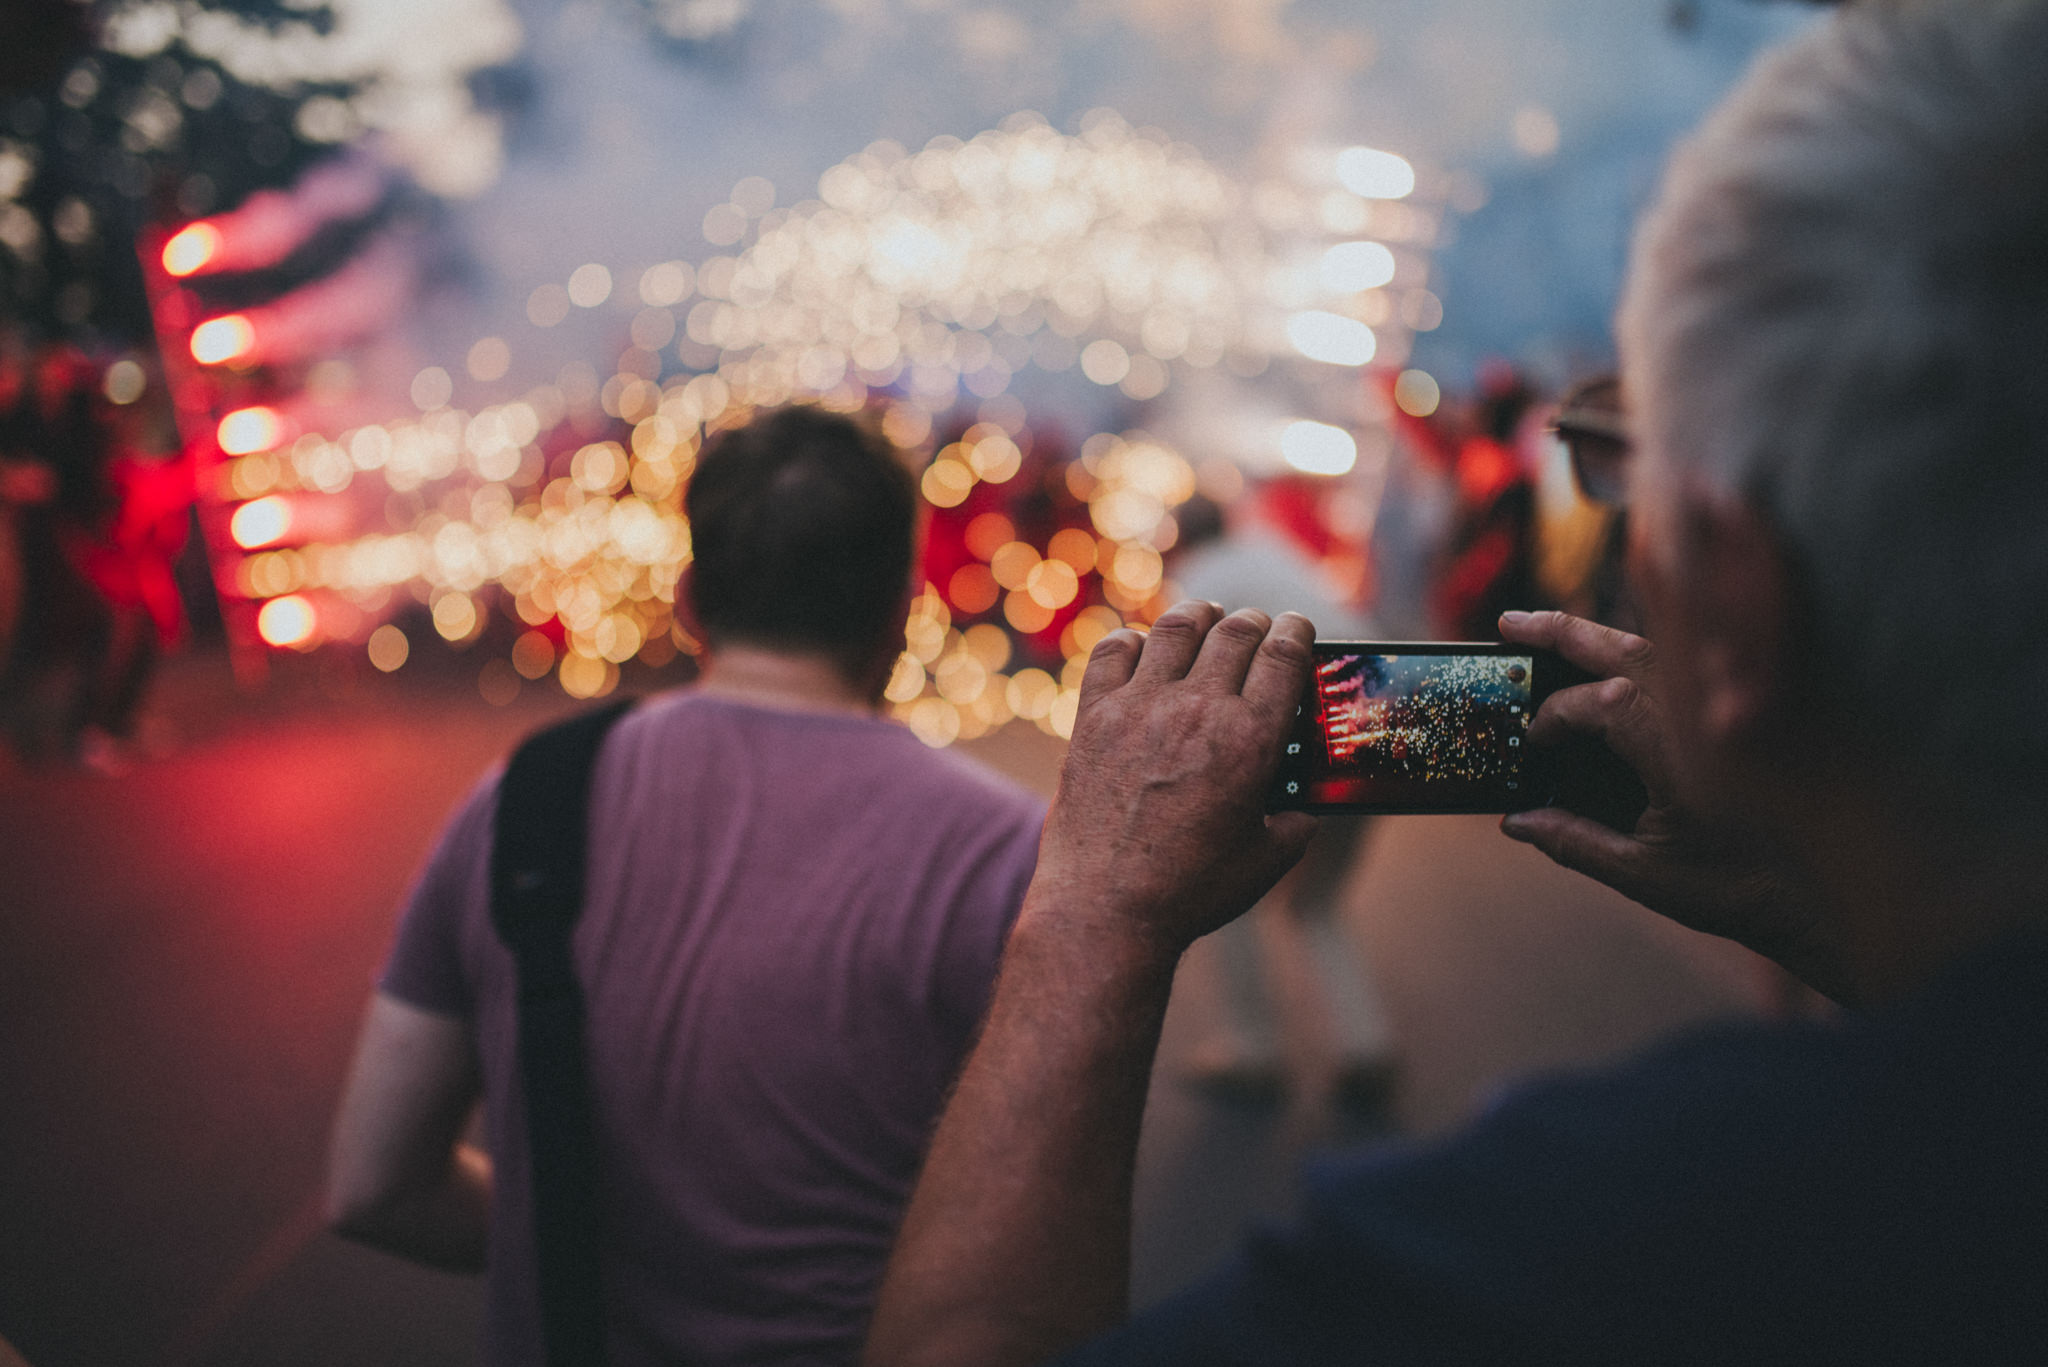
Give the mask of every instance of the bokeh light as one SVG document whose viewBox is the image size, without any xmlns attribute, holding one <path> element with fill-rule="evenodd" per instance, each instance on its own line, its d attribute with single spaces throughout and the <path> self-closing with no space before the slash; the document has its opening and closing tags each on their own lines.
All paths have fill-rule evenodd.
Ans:
<svg viewBox="0 0 2048 1367">
<path fill-rule="evenodd" d="M 303 596 L 289 595 L 267 601 L 258 612 L 257 631 L 262 640 L 275 647 L 298 647 L 312 643 L 317 627 L 317 618 L 311 603 Z"/>
<path fill-rule="evenodd" d="M 1358 146 L 1345 149 L 1337 158 L 1337 174 L 1341 183 L 1353 193 L 1369 199 L 1402 199 L 1411 194 L 1417 185 L 1413 165 L 1397 154 L 1367 147 Z"/>
<path fill-rule="evenodd" d="M 203 269 L 219 252 L 223 237 L 213 224 L 202 221 L 189 225 L 174 235 L 166 242 L 161 255 L 163 269 L 173 277 L 186 277 Z"/>
<path fill-rule="evenodd" d="M 1396 275 L 1396 262 L 1392 252 L 1383 244 L 1369 240 L 1337 244 L 1326 251 L 1319 264 L 1319 276 L 1325 287 L 1342 292 L 1359 292 L 1388 284 Z"/>
<path fill-rule="evenodd" d="M 521 675 L 504 659 L 492 658 L 483 664 L 478 675 L 478 690 L 485 702 L 495 707 L 508 706 L 517 699 L 522 687 Z"/>
<path fill-rule="evenodd" d="M 1304 473 L 1322 476 L 1337 476 L 1349 472 L 1356 463 L 1358 451 L 1355 439 L 1341 428 L 1309 420 L 1299 420 L 1286 425 L 1281 437 L 1281 453 L 1287 465 Z"/>
<path fill-rule="evenodd" d="M 490 335 L 397 379 L 417 413 L 297 436 L 282 419 L 259 439 L 224 436 L 223 481 L 255 541 L 234 576 L 247 597 L 333 606 L 328 633 L 349 641 L 404 602 L 427 604 L 434 632 L 411 641 L 391 622 L 368 633 L 372 658 L 404 662 L 413 646 L 509 641 L 474 677 L 494 704 L 548 678 L 578 699 L 609 694 L 627 669 L 662 666 L 695 646 L 675 620 L 675 586 L 692 553 L 681 501 L 707 436 L 791 400 L 871 415 L 916 464 L 935 545 L 884 695 L 890 710 L 928 745 L 970 740 L 1013 722 L 1069 735 L 1089 652 L 1109 631 L 1154 620 L 1172 592 L 1164 558 L 1182 534 L 1178 514 L 1198 487 L 1227 503 L 1244 485 L 1234 460 L 1205 449 L 1202 472 L 1157 431 L 1093 431 L 1075 451 L 1056 435 L 1062 414 L 1022 372 L 1035 367 L 1098 413 L 1159 400 L 1159 428 L 1183 434 L 1175 387 L 1208 371 L 1248 378 L 1278 364 L 1307 413 L 1354 414 L 1357 379 L 1322 369 L 1405 355 L 1408 321 L 1431 313 L 1426 290 L 1384 288 L 1426 265 L 1434 209 L 1385 202 L 1413 191 L 1413 168 L 1381 152 L 1233 178 L 1167 137 L 1100 110 L 1069 135 L 1026 113 L 966 140 L 941 136 L 915 152 L 883 141 L 839 162 L 783 208 L 765 178 L 744 177 L 702 224 L 715 250 L 696 260 L 586 262 L 525 296 L 526 323 L 556 329 L 581 308 L 605 311 L 547 338 Z M 1279 444 L 1248 427 L 1241 458 L 1336 474 L 1359 459 L 1345 429 L 1305 420 Z M 293 506 L 350 489 L 377 529 L 329 541 L 342 516 L 290 524 Z M 609 365 L 562 357 L 574 335 L 602 326 L 618 339 Z M 456 406 L 456 374 L 491 390 L 489 401 Z M 516 354 L 528 388 L 509 386 Z"/>
<path fill-rule="evenodd" d="M 1410 369 L 1402 372 L 1397 378 L 1393 392 L 1394 400 L 1402 411 L 1416 417 L 1428 417 L 1435 413 L 1441 401 L 1440 387 L 1434 377 L 1419 369 Z"/>
<path fill-rule="evenodd" d="M 202 322 L 192 333 L 189 344 L 191 354 L 196 361 L 208 365 L 223 364 L 246 356 L 254 349 L 255 329 L 250 320 L 243 314 L 230 314 Z"/>
<path fill-rule="evenodd" d="M 592 262 L 578 267 L 570 276 L 567 285 L 567 295 L 571 304 L 582 308 L 595 308 L 604 303 L 611 296 L 613 285 L 611 273 L 603 264 Z"/>
<path fill-rule="evenodd" d="M 510 368 L 511 352 L 508 343 L 501 337 L 491 336 L 477 340 L 466 355 L 465 369 L 472 379 L 482 382 L 491 382 L 502 378 Z"/>
<path fill-rule="evenodd" d="M 480 618 L 473 601 L 466 593 L 452 592 L 441 596 L 433 603 L 432 618 L 437 634 L 451 642 L 461 642 L 473 637 L 480 624 Z"/>
<path fill-rule="evenodd" d="M 283 538 L 290 531 L 293 519 L 290 503 L 282 496 L 270 495 L 245 504 L 236 510 L 230 519 L 230 533 L 237 546 L 249 549 L 270 545 Z"/>
<path fill-rule="evenodd" d="M 615 689 L 619 677 L 617 667 L 601 659 L 573 652 L 562 657 L 558 675 L 561 686 L 571 697 L 586 699 L 601 696 Z"/>
<path fill-rule="evenodd" d="M 672 307 L 688 296 L 694 287 L 695 273 L 688 263 L 681 261 L 667 261 L 647 268 L 642 274 L 638 288 L 639 295 L 643 304 L 650 307 Z"/>
<path fill-rule="evenodd" d="M 553 644 L 546 635 L 538 631 L 529 630 L 521 635 L 514 643 L 511 654 L 511 661 L 515 669 L 526 679 L 535 680 L 545 677 L 554 666 L 555 652 Z"/>
<path fill-rule="evenodd" d="M 430 366 L 420 370 L 415 376 L 410 387 L 410 395 L 415 406 L 424 412 L 444 407 L 452 399 L 453 389 L 452 379 L 444 367 Z"/>
<path fill-rule="evenodd" d="M 253 406 L 228 413 L 219 423 L 216 432 L 217 442 L 224 454 L 237 456 L 270 450 L 279 444 L 284 434 L 284 424 L 277 412 L 266 406 Z"/>
<path fill-rule="evenodd" d="M 1376 340 L 1370 328 L 1360 321 L 1324 310 L 1309 310 L 1294 314 L 1288 321 L 1286 330 L 1289 341 L 1301 355 L 1309 359 L 1342 366 L 1362 366 L 1370 362 L 1376 353 Z"/>
<path fill-rule="evenodd" d="M 147 387 L 147 375 L 143 367 L 134 359 L 124 358 L 116 361 L 108 367 L 102 383 L 103 392 L 109 401 L 117 405 L 132 404 L 141 398 Z"/>
<path fill-rule="evenodd" d="M 400 628 L 389 623 L 378 626 L 370 635 L 366 647 L 368 658 L 375 668 L 386 673 L 394 672 L 405 664 L 409 656 L 410 646 L 408 639 Z"/>
</svg>

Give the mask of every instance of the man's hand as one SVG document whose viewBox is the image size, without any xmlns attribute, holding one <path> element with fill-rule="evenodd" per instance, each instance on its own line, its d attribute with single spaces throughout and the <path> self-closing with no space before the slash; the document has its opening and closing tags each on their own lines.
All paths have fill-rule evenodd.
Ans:
<svg viewBox="0 0 2048 1367">
<path fill-rule="evenodd" d="M 1084 676 L 1075 731 L 1043 839 L 1034 891 L 1112 919 L 1172 954 L 1251 906 L 1303 853 L 1317 823 L 1303 812 L 1266 815 L 1263 808 L 1286 735 L 1309 683 L 1313 626 L 1296 613 L 1272 621 L 1254 609 L 1223 615 L 1214 604 L 1189 600 L 1161 615 L 1146 638 L 1128 630 L 1112 633 L 1096 646 Z"/>
<path fill-rule="evenodd" d="M 1668 740 L 1656 699 L 1656 654 L 1646 639 L 1560 612 L 1508 613 L 1500 619 L 1501 634 L 1508 642 L 1552 650 L 1602 678 L 1551 694 L 1531 721 L 1530 745 L 1556 744 L 1575 734 L 1597 738 L 1635 770 L 1647 789 L 1648 804 L 1631 830 L 1621 831 L 1555 806 L 1510 814 L 1501 822 L 1504 834 L 1533 845 L 1563 867 L 1586 874 L 1684 926 L 1734 940 L 1778 961 L 1824 992 L 1833 977 L 1812 946 L 1811 904 L 1784 856 L 1705 823 L 1689 809 L 1674 784 Z"/>
</svg>

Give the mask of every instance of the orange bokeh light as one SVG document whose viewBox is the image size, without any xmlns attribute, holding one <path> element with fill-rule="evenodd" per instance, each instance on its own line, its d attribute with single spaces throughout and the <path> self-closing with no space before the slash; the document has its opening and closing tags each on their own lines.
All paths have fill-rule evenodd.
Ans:
<svg viewBox="0 0 2048 1367">
<path fill-rule="evenodd" d="M 254 347 L 255 331 L 249 319 L 243 314 L 230 314 L 203 322 L 193 332 L 190 343 L 191 355 L 202 364 L 220 364 L 246 355 Z"/>
<path fill-rule="evenodd" d="M 268 450 L 276 446 L 283 437 L 283 422 L 275 410 L 261 405 L 234 411 L 224 416 L 217 428 L 217 440 L 222 452 L 232 456 L 245 455 Z"/>
<path fill-rule="evenodd" d="M 317 626 L 316 616 L 311 603 L 301 595 L 289 595 L 268 601 L 259 612 L 257 620 L 258 633 L 265 642 L 273 646 L 284 647 L 298 646 L 311 641 Z"/>
<path fill-rule="evenodd" d="M 202 221 L 189 225 L 167 241 L 162 251 L 162 264 L 167 273 L 175 277 L 185 277 L 203 269 L 218 254 L 222 241 L 220 231 L 210 223 Z"/>
<path fill-rule="evenodd" d="M 251 549 L 276 542 L 290 530 L 292 520 L 290 504 L 281 497 L 273 495 L 254 500 L 237 509 L 230 522 L 230 533 L 237 545 L 245 549 Z"/>
</svg>

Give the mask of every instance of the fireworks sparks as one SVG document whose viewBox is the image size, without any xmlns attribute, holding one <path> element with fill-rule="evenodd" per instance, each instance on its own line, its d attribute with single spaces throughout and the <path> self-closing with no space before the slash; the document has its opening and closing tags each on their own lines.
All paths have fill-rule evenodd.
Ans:
<svg viewBox="0 0 2048 1367">
<path fill-rule="evenodd" d="M 1331 766 L 1380 779 L 1429 785 L 1467 784 L 1497 779 L 1509 772 L 1529 715 L 1531 660 L 1527 657 L 1480 655 L 1346 655 L 1319 659 L 1316 683 L 1324 712 L 1327 755 Z"/>
</svg>

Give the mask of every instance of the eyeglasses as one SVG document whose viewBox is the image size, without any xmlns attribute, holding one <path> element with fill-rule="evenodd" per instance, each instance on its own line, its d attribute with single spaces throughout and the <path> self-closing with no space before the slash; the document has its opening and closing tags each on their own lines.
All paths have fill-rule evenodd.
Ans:
<svg viewBox="0 0 2048 1367">
<path fill-rule="evenodd" d="M 1561 399 L 1548 429 L 1566 446 L 1578 486 L 1587 498 L 1616 507 L 1626 505 L 1627 469 L 1634 450 L 1622 409 L 1619 379 L 1612 375 L 1601 375 L 1578 384 Z"/>
</svg>

